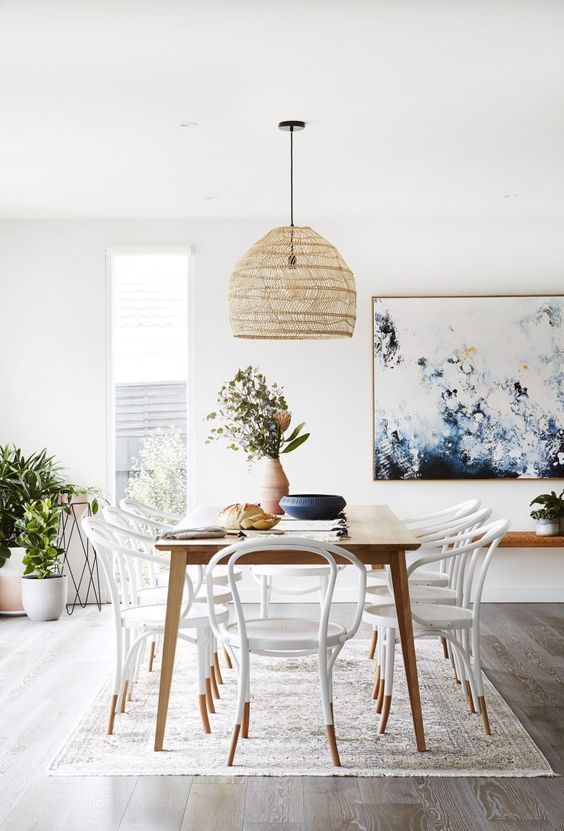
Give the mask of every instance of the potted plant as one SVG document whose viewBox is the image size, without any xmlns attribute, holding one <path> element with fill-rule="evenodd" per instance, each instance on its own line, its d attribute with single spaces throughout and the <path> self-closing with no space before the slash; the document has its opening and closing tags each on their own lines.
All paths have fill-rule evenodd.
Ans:
<svg viewBox="0 0 564 831">
<path fill-rule="evenodd" d="M 564 532 L 564 489 L 559 495 L 554 491 L 544 494 L 539 495 L 531 501 L 530 505 L 539 505 L 543 507 L 533 510 L 530 515 L 536 521 L 537 525 L 536 531 L 537 535 L 557 535 Z"/>
<path fill-rule="evenodd" d="M 0 447 L 0 614 L 24 614 L 21 597 L 21 578 L 24 572 L 23 558 L 24 550 L 16 541 L 17 533 L 16 522 L 24 516 L 25 505 L 50 497 L 54 503 L 63 503 L 64 511 L 70 514 L 73 497 L 84 501 L 84 494 L 95 494 L 95 498 L 90 500 L 93 513 L 99 508 L 96 496 L 99 492 L 77 486 L 66 481 L 59 463 L 44 449 L 26 456 L 21 449 L 9 444 Z"/>
<path fill-rule="evenodd" d="M 18 532 L 17 543 L 25 549 L 23 561 L 25 569 L 22 579 L 22 600 L 25 612 L 32 620 L 43 621 L 59 619 L 64 609 L 67 595 L 67 577 L 62 574 L 60 562 L 64 550 L 57 545 L 62 507 L 59 500 L 45 499 L 24 505 L 24 516 L 16 520 L 16 527 Z"/>
<path fill-rule="evenodd" d="M 259 486 L 259 502 L 264 511 L 274 514 L 284 513 L 279 504 L 280 499 L 289 493 L 289 483 L 280 461 L 280 456 L 294 450 L 306 441 L 310 434 L 302 432 L 306 422 L 300 423 L 292 432 L 287 433 L 291 420 L 283 388 L 275 383 L 269 386 L 264 375 L 255 368 L 249 366 L 238 371 L 233 379 L 223 385 L 218 394 L 218 411 L 211 412 L 207 417 L 208 421 L 219 420 L 219 426 L 211 428 L 208 440 L 223 439 L 227 441 L 229 449 L 244 452 L 249 463 L 259 459 L 264 460 Z"/>
</svg>

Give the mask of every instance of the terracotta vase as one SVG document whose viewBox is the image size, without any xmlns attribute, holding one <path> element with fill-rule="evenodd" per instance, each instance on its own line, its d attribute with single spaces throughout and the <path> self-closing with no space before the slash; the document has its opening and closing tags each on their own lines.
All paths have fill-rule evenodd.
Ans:
<svg viewBox="0 0 564 831">
<path fill-rule="evenodd" d="M 279 459 L 276 459 L 268 457 L 263 460 L 261 474 L 258 485 L 258 493 L 260 506 L 265 512 L 273 514 L 283 514 L 284 512 L 279 503 L 282 497 L 289 494 L 289 482 L 284 471 Z"/>
</svg>

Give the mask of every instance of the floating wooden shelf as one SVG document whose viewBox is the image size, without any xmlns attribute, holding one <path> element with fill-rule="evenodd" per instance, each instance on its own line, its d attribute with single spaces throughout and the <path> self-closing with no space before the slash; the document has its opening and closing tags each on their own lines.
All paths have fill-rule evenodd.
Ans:
<svg viewBox="0 0 564 831">
<path fill-rule="evenodd" d="M 533 531 L 517 531 L 513 532 L 509 531 L 504 537 L 500 544 L 500 547 L 520 548 L 535 548 L 533 547 L 545 548 L 564 547 L 564 536 L 539 536 Z"/>
</svg>

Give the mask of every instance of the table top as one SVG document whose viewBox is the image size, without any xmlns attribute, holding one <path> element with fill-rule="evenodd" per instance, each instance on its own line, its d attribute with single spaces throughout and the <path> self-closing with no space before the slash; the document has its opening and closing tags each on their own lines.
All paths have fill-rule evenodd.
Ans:
<svg viewBox="0 0 564 831">
<path fill-rule="evenodd" d="M 337 544 L 355 554 L 362 562 L 369 563 L 389 562 L 395 552 L 418 549 L 420 545 L 418 540 L 387 506 L 348 506 L 345 510 L 349 535 L 338 540 Z M 192 540 L 157 540 L 156 549 L 167 551 L 184 551 L 187 555 L 187 561 L 196 564 L 206 564 L 217 551 L 236 542 L 234 535 L 221 538 Z M 187 516 L 181 527 L 211 525 L 218 524 L 220 508 L 213 506 L 202 506 Z M 309 558 L 280 549 L 275 552 L 268 552 L 268 562 L 273 564 L 296 562 L 319 562 L 313 555 Z M 252 555 L 245 558 L 245 563 L 252 563 Z M 256 562 L 263 562 L 265 557 L 260 555 Z"/>
</svg>

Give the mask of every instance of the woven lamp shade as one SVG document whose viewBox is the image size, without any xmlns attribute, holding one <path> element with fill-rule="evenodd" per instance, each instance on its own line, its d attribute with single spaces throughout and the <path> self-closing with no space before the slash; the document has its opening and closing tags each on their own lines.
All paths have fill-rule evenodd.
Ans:
<svg viewBox="0 0 564 831">
<path fill-rule="evenodd" d="M 275 227 L 255 244 L 237 264 L 230 278 L 228 295 L 230 321 L 234 337 L 254 339 L 313 339 L 345 337 L 352 337 L 356 316 L 356 292 L 353 274 L 336 249 L 310 227 Z"/>
</svg>

